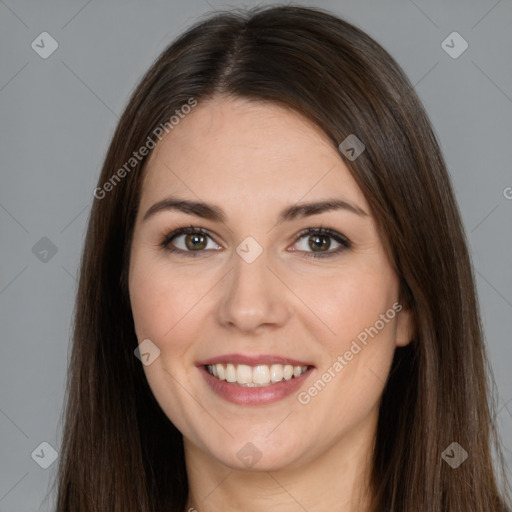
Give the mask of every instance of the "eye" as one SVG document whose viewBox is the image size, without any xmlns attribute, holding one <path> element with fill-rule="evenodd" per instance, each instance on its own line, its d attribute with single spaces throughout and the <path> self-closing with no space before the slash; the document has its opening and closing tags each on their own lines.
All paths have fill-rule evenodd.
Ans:
<svg viewBox="0 0 512 512">
<path fill-rule="evenodd" d="M 189 227 L 180 228 L 164 236 L 160 244 L 164 249 L 170 252 L 179 253 L 189 256 L 197 257 L 197 253 L 203 252 L 207 250 L 217 250 L 222 248 L 219 245 L 215 243 L 208 232 L 201 228 L 191 226 Z"/>
<path fill-rule="evenodd" d="M 304 251 L 303 257 L 332 257 L 342 252 L 350 247 L 350 242 L 344 236 L 337 232 L 326 228 L 309 228 L 299 234 L 299 241 L 294 244 L 296 248 L 294 250 Z"/>
<path fill-rule="evenodd" d="M 332 257 L 342 252 L 351 246 L 347 238 L 337 232 L 327 228 L 308 228 L 298 234 L 298 240 L 294 245 L 292 252 L 297 251 L 303 252 L 303 256 L 316 258 L 321 257 Z M 173 253 L 179 253 L 183 255 L 195 257 L 199 254 L 209 251 L 222 249 L 212 238 L 209 232 L 202 228 L 191 226 L 177 229 L 164 236 L 160 244 L 166 251 Z"/>
</svg>

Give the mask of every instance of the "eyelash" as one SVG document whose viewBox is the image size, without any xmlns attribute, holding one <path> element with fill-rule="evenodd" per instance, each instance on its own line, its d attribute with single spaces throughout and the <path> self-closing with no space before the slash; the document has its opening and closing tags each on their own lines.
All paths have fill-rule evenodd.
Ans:
<svg viewBox="0 0 512 512">
<path fill-rule="evenodd" d="M 341 253 L 351 247 L 349 240 L 339 233 L 328 228 L 318 227 L 320 228 L 308 228 L 298 233 L 295 243 L 305 237 L 318 236 L 331 237 L 341 246 L 328 252 L 304 252 L 303 256 L 307 258 L 326 258 L 333 257 Z M 170 245 L 173 239 L 184 234 L 200 234 L 212 238 L 209 232 L 202 228 L 191 226 L 179 228 L 165 235 L 159 245 L 165 250 L 171 253 L 178 253 L 185 256 L 192 257 L 197 257 L 199 252 L 200 253 L 205 251 L 185 251 L 181 249 L 175 248 Z"/>
</svg>

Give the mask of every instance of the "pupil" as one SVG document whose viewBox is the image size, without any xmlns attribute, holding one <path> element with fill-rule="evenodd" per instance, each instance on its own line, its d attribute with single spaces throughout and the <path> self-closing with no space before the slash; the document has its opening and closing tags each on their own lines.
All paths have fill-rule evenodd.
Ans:
<svg viewBox="0 0 512 512">
<path fill-rule="evenodd" d="M 204 235 L 192 234 L 191 235 L 187 235 L 186 240 L 185 238 L 186 242 L 187 248 L 192 249 L 190 250 L 204 249 L 206 245 L 205 241 L 205 237 Z"/>
<path fill-rule="evenodd" d="M 322 236 L 313 236 L 315 237 L 310 237 L 309 242 L 310 247 L 314 250 L 317 249 L 328 249 L 330 245 L 330 241 L 329 241 L 328 237 Z"/>
</svg>

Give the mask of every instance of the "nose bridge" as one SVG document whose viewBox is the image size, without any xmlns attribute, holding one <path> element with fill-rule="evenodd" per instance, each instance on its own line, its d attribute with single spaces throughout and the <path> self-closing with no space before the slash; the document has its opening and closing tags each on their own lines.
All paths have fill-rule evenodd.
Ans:
<svg viewBox="0 0 512 512">
<path fill-rule="evenodd" d="M 242 243 L 239 247 L 233 261 L 233 267 L 224 290 L 218 313 L 218 320 L 226 326 L 234 326 L 243 331 L 251 331 L 263 324 L 282 324 L 286 322 L 290 312 L 289 306 L 286 302 L 287 298 L 283 291 L 278 289 L 282 285 L 269 268 L 270 263 L 267 251 L 262 251 L 254 259 L 254 251 L 249 259 L 245 256 L 255 249 Z M 245 254 L 241 249 L 246 249 L 250 248 Z"/>
</svg>

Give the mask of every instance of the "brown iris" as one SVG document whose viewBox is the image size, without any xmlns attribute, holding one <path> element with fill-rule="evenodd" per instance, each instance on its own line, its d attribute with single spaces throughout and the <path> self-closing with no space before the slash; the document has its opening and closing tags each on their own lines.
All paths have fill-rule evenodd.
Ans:
<svg viewBox="0 0 512 512">
<path fill-rule="evenodd" d="M 197 250 L 204 249 L 207 244 L 207 236 L 200 234 L 188 234 L 185 238 L 185 243 L 188 249 L 193 250 Z"/>
<path fill-rule="evenodd" d="M 316 252 L 317 248 L 321 251 L 325 249 L 326 251 L 330 246 L 330 242 L 329 237 L 324 236 L 320 235 L 317 235 L 309 237 L 308 242 L 310 248 Z"/>
</svg>

